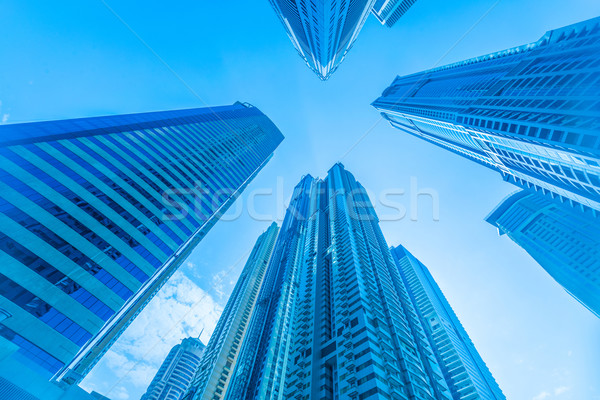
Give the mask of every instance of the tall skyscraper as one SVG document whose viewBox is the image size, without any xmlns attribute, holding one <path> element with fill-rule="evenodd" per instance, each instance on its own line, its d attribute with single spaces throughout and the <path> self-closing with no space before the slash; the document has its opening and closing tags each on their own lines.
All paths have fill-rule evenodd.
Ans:
<svg viewBox="0 0 600 400">
<path fill-rule="evenodd" d="M 169 353 L 159 369 L 146 392 L 141 398 L 141 400 L 180 400 L 187 391 L 198 368 L 205 348 L 204 344 L 198 338 L 185 338 L 181 343 L 174 346 Z"/>
<path fill-rule="evenodd" d="M 496 207 L 485 220 L 497 227 L 500 235 L 506 235 L 526 251 L 569 293 L 597 316 L 600 317 L 600 216 L 596 213 L 582 213 L 564 204 L 550 200 L 536 193 L 520 191 L 509 196 Z"/>
<path fill-rule="evenodd" d="M 379 20 L 381 24 L 391 28 L 408 10 L 417 0 L 377 0 L 373 6 L 372 10 L 372 14 Z"/>
<path fill-rule="evenodd" d="M 347 1 L 325 0 L 269 0 L 282 23 L 289 37 L 297 51 L 311 69 L 323 80 L 327 80 L 343 60 L 355 41 L 370 12 L 375 0 L 359 0 Z"/>
<path fill-rule="evenodd" d="M 240 276 L 212 335 L 186 399 L 219 399 L 226 392 L 241 344 L 244 340 L 248 324 L 255 308 L 256 300 L 261 287 L 279 229 L 274 222 L 258 239 Z"/>
<path fill-rule="evenodd" d="M 452 400 L 453 396 L 436 356 L 419 314 L 419 303 L 412 298 L 380 230 L 377 217 L 364 189 L 341 164 L 336 164 L 322 181 L 306 175 L 295 188 L 288 210 L 276 240 L 237 360 L 232 366 L 233 374 L 224 393 L 193 397 L 194 400 L 305 399 L 435 399 Z"/>
<path fill-rule="evenodd" d="M 44 376 L 67 383 L 77 383 L 89 370 L 150 300 L 269 159 L 283 137 L 274 124 L 256 108 L 247 104 L 238 103 L 228 106 L 0 126 L 0 307 L 10 316 L 0 322 L 0 349 L 13 352 L 10 359 Z"/>
<path fill-rule="evenodd" d="M 401 245 L 391 249 L 391 253 L 419 317 L 454 400 L 471 399 L 487 399 L 492 400 L 505 399 L 500 389 L 441 290 L 426 267 Z"/>
<path fill-rule="evenodd" d="M 500 172 L 505 180 L 531 191 L 536 191 L 600 211 L 600 101 L 598 94 L 600 87 L 600 17 L 548 32 L 536 42 L 411 75 L 396 78 L 393 82 L 373 104 L 393 126 Z"/>
</svg>

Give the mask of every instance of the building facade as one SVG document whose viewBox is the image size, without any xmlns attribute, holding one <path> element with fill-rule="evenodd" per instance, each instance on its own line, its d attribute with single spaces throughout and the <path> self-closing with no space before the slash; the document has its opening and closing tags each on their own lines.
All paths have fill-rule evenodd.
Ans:
<svg viewBox="0 0 600 400">
<path fill-rule="evenodd" d="M 409 9 L 417 0 L 377 0 L 373 6 L 372 13 L 383 26 L 392 27 Z"/>
<path fill-rule="evenodd" d="M 426 267 L 402 246 L 391 247 L 391 253 L 412 301 L 415 305 L 416 310 L 454 400 L 473 399 L 498 400 L 505 398 L 501 390 L 470 339 L 467 333 L 437 284 Z"/>
<path fill-rule="evenodd" d="M 244 340 L 249 321 L 255 308 L 257 297 L 261 287 L 279 229 L 274 222 L 258 239 L 238 280 L 223 312 L 211 337 L 199 366 L 198 371 L 186 396 L 188 400 L 203 399 L 217 400 L 222 398 L 228 387 L 232 372 L 235 366 L 241 345 Z"/>
<path fill-rule="evenodd" d="M 180 400 L 187 391 L 200 364 L 205 347 L 203 343 L 197 338 L 186 338 L 179 344 L 173 347 L 157 372 L 146 392 L 141 398 L 141 400 Z"/>
<path fill-rule="evenodd" d="M 549 199 L 536 193 L 521 191 L 508 196 L 485 220 L 497 228 L 500 235 L 506 235 L 531 255 L 565 290 L 597 316 L 600 317 L 600 217 L 595 213 L 581 213 L 569 206 Z"/>
<path fill-rule="evenodd" d="M 505 180 L 531 191 L 537 191 L 582 207 L 600 210 L 600 111 L 600 17 L 548 32 L 536 42 L 411 75 L 396 78 L 393 82 L 373 104 L 393 126 L 500 172 Z"/>
<path fill-rule="evenodd" d="M 148 302 L 270 158 L 283 137 L 274 124 L 256 108 L 247 104 L 237 103 L 230 106 L 0 126 L 0 308 L 10 316 L 0 322 L 0 349 L 13 353 L 6 360 L 16 361 L 39 374 L 68 384 L 79 382 Z"/>
<path fill-rule="evenodd" d="M 298 53 L 321 80 L 327 80 L 343 60 L 355 41 L 370 12 L 375 0 L 357 0 L 351 1 L 321 0 L 270 0 L 271 4 Z"/>
<path fill-rule="evenodd" d="M 305 176 L 296 187 L 273 249 L 244 339 L 226 391 L 218 396 L 195 398 L 204 400 L 295 399 L 348 399 L 423 399 L 450 400 L 454 398 L 438 361 L 414 300 L 392 256 L 380 229 L 377 217 L 364 189 L 341 164 L 336 164 L 324 179 L 315 179 L 309 175 Z"/>
<path fill-rule="evenodd" d="M 2 375 L 0 378 L 0 398 L 4 400 L 112 400 L 95 392 L 89 393 L 75 385 L 62 388 L 46 380 L 38 380 L 29 376 L 17 376 L 14 374 L 3 374 L 1 370 Z"/>
</svg>

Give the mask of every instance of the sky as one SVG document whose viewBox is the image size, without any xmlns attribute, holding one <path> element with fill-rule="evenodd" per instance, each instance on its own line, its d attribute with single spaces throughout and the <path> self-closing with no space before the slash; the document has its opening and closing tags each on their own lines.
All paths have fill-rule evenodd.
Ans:
<svg viewBox="0 0 600 400">
<path fill-rule="evenodd" d="M 81 384 L 114 399 L 139 399 L 171 347 L 187 336 L 199 336 L 206 344 L 256 238 L 275 220 L 281 220 L 293 187 L 304 174 L 324 177 L 333 163 L 341 161 L 370 192 L 389 245 L 402 244 L 428 267 L 509 400 L 600 400 L 600 320 L 574 300 L 523 250 L 483 220 L 504 197 L 516 190 L 495 172 L 388 126 L 370 105 L 395 77 L 535 41 L 547 31 L 600 15 L 598 0 L 479 0 L 419 0 L 393 28 L 383 27 L 371 16 L 345 60 L 328 82 L 321 82 L 296 53 L 267 0 L 193 1 L 69 0 L 46 2 L 23 0 L 0 0 L 0 122 L 13 123 L 231 104 L 238 100 L 252 103 L 270 117 L 286 137 L 271 160 L 248 187 L 225 220 L 218 222 L 176 273 Z M 382 193 L 400 204 L 406 215 L 400 219 L 399 212 L 380 203 Z M 418 196 L 415 208 L 410 200 L 423 191 L 435 196 Z"/>
</svg>

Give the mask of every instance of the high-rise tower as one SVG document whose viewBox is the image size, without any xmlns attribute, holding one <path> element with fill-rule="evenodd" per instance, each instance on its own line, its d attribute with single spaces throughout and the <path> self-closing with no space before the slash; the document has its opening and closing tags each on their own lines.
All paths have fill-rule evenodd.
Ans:
<svg viewBox="0 0 600 400">
<path fill-rule="evenodd" d="M 76 383 L 84 376 L 154 295 L 270 158 L 283 137 L 274 124 L 256 108 L 247 104 L 238 103 L 229 106 L 0 126 L 0 308 L 10 316 L 0 322 L 0 349 L 13 352 L 11 358 L 42 375 L 68 383 Z"/>
<path fill-rule="evenodd" d="M 600 210 L 600 79 L 600 17 L 548 32 L 536 42 L 411 75 L 396 78 L 393 82 L 373 104 L 393 126 L 500 172 L 505 180 L 531 191 L 538 191 L 561 200 Z"/>
<path fill-rule="evenodd" d="M 154 377 L 146 392 L 141 398 L 141 400 L 180 400 L 187 391 L 198 368 L 205 346 L 198 338 L 185 338 L 181 343 L 174 346 L 169 353 Z"/>
<path fill-rule="evenodd" d="M 214 396 L 196 396 L 193 400 L 308 399 L 424 399 L 455 400 L 434 351 L 434 343 L 428 336 L 418 309 L 420 304 L 413 299 L 382 235 L 377 217 L 364 189 L 341 164 L 336 164 L 322 181 L 306 175 L 296 187 L 273 249 L 236 362 L 232 363 L 233 373 L 224 392 Z M 480 398 L 500 399 L 504 397 L 484 397 L 482 393 Z"/>
<path fill-rule="evenodd" d="M 417 0 L 377 0 L 373 6 L 372 10 L 372 14 L 379 20 L 381 24 L 391 28 L 408 10 Z"/>
<path fill-rule="evenodd" d="M 348 1 L 326 0 L 269 0 L 298 53 L 312 70 L 323 80 L 328 79 L 342 61 L 352 46 L 364 24 L 376 0 L 356 0 Z"/>
<path fill-rule="evenodd" d="M 569 293 L 597 316 L 600 317 L 600 216 L 593 213 L 583 214 L 569 206 L 549 199 L 536 193 L 520 191 L 505 198 L 486 219 L 491 224 L 497 227 L 500 235 L 505 234 L 526 251 Z"/>
<path fill-rule="evenodd" d="M 391 253 L 419 317 L 452 395 L 453 400 L 473 399 L 492 400 L 506 399 L 500 389 L 441 290 L 426 267 L 401 245 L 391 249 Z"/>
<path fill-rule="evenodd" d="M 208 399 L 213 400 L 222 398 L 227 389 L 239 352 L 241 344 L 244 340 L 249 320 L 252 316 L 254 311 L 257 297 L 260 290 L 279 229 L 274 222 L 258 239 L 239 278 L 206 348 L 205 352 L 186 399 Z"/>
</svg>

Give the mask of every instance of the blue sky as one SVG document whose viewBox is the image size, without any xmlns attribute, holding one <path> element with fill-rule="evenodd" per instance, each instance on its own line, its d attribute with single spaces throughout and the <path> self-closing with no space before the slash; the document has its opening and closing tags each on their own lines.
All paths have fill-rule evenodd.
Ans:
<svg viewBox="0 0 600 400">
<path fill-rule="evenodd" d="M 149 50 L 100 0 L 48 2 L 2 0 L 0 10 L 0 121 L 9 123 L 228 104 L 238 100 L 251 102 L 268 115 L 287 136 L 275 155 L 235 205 L 244 210 L 238 219 L 218 223 L 177 273 L 83 383 L 86 389 L 95 389 L 115 399 L 139 398 L 170 347 L 187 335 L 198 335 L 204 327 L 202 339 L 206 341 L 257 237 L 271 221 L 252 219 L 246 211 L 249 199 L 254 197 L 256 213 L 282 217 L 281 197 L 286 200 L 302 175 L 324 176 L 332 164 L 340 160 L 375 197 L 387 190 L 405 190 L 406 195 L 394 198 L 409 210 L 411 178 L 420 189 L 431 188 L 439 195 L 439 222 L 432 219 L 431 199 L 420 197 L 418 218 L 381 223 L 389 245 L 402 243 L 431 270 L 507 397 L 516 400 L 565 400 L 600 399 L 600 321 L 575 301 L 522 250 L 504 237 L 482 219 L 515 187 L 503 182 L 497 173 L 387 126 L 370 104 L 395 77 L 537 40 L 545 31 L 600 15 L 600 3 L 595 0 L 536 0 L 466 1 L 421 0 L 390 30 L 370 17 L 349 55 L 329 81 L 321 82 L 300 60 L 266 0 L 143 2 L 107 0 L 111 7 L 154 51 Z M 488 15 L 467 34 L 470 28 L 493 6 Z M 390 215 L 391 209 L 379 208 L 380 215 Z M 156 52 L 181 79 L 162 63 Z M 263 194 L 281 187 L 271 195 Z"/>
</svg>

